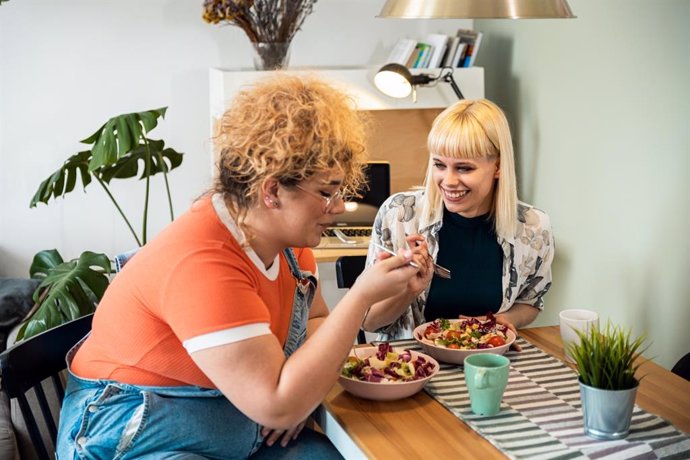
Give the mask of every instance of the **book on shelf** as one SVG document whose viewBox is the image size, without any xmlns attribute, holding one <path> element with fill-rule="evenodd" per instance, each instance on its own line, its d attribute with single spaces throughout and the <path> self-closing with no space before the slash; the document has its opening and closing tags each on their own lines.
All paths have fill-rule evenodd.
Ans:
<svg viewBox="0 0 690 460">
<path fill-rule="evenodd" d="M 432 47 L 428 61 L 424 67 L 429 68 L 437 68 L 442 66 L 442 58 L 446 50 L 450 36 L 443 34 L 430 34 L 423 40 Z"/>
<path fill-rule="evenodd" d="M 452 64 L 449 66 L 455 68 L 462 67 L 462 63 L 467 49 L 467 43 L 458 43 L 458 46 L 452 60 Z"/>
<path fill-rule="evenodd" d="M 456 35 L 456 37 L 449 37 L 448 44 L 446 48 L 446 52 L 444 54 L 442 62 L 442 67 L 456 67 L 457 59 L 454 59 L 459 43 L 459 39 Z"/>
<path fill-rule="evenodd" d="M 415 46 L 414 50 L 413 51 L 408 59 L 406 63 L 402 64 L 404 65 L 408 68 L 413 68 L 415 63 L 419 58 L 420 55 L 422 51 L 422 48 Z"/>
<path fill-rule="evenodd" d="M 409 38 L 402 38 L 397 41 L 388 58 L 388 63 L 397 63 L 410 68 L 416 68 L 469 67 L 473 66 L 480 46 L 483 34 L 477 31 L 466 29 L 459 29 L 454 37 L 443 34 L 428 34 L 422 42 Z"/>
<path fill-rule="evenodd" d="M 466 29 L 459 29 L 457 33 L 461 43 L 466 43 L 466 49 L 464 54 L 457 66 L 460 67 L 469 67 L 474 64 L 483 34 L 477 31 Z"/>
<path fill-rule="evenodd" d="M 412 67 L 413 68 L 425 68 L 428 62 L 432 48 L 431 45 L 425 43 L 419 42 L 416 46 L 419 50 L 418 56 Z"/>
<path fill-rule="evenodd" d="M 388 58 L 388 63 L 396 63 L 406 65 L 406 64 L 415 50 L 417 44 L 417 40 L 406 38 L 401 38 L 396 44 L 390 54 Z"/>
</svg>

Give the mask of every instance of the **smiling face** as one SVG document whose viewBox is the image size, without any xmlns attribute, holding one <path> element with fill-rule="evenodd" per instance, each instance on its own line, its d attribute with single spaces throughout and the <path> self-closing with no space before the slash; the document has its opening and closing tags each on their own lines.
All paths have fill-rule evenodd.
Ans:
<svg viewBox="0 0 690 460">
<path fill-rule="evenodd" d="M 432 180 L 437 185 L 444 204 L 448 211 L 456 213 L 469 218 L 478 216 L 491 212 L 494 198 L 496 179 L 499 175 L 498 168 L 498 160 L 494 158 L 480 158 L 468 159 L 445 157 L 434 154 L 431 159 L 432 163 Z"/>
</svg>

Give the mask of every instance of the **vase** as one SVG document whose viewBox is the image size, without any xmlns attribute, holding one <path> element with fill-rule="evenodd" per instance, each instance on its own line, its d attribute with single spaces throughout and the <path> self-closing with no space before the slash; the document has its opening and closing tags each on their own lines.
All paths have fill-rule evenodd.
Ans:
<svg viewBox="0 0 690 460">
<path fill-rule="evenodd" d="M 253 55 L 254 65 L 256 70 L 272 70 L 283 69 L 288 66 L 290 51 L 290 42 L 252 42 L 254 52 Z"/>
<path fill-rule="evenodd" d="M 624 439 L 628 434 L 637 391 L 639 384 L 638 382 L 635 387 L 624 390 L 608 390 L 596 388 L 586 385 L 579 380 L 585 435 L 591 438 L 604 440 Z"/>
</svg>

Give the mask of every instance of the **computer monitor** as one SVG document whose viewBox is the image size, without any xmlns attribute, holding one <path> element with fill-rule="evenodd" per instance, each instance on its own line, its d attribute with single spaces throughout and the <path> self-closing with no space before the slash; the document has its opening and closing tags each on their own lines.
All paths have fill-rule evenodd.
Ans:
<svg viewBox="0 0 690 460">
<path fill-rule="evenodd" d="M 337 216 L 334 226 L 339 227 L 369 227 L 373 225 L 376 214 L 379 208 L 390 195 L 390 163 L 381 161 L 373 161 L 368 163 L 365 169 L 366 184 L 369 188 L 364 188 L 361 192 L 361 197 L 345 203 L 345 212 Z"/>
</svg>

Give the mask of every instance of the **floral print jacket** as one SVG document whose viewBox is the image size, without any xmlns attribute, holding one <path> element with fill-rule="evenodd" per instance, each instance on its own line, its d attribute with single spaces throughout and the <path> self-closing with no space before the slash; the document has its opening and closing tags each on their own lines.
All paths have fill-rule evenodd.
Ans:
<svg viewBox="0 0 690 460">
<path fill-rule="evenodd" d="M 498 240 L 504 254 L 502 275 L 503 299 L 499 312 L 506 312 L 516 303 L 523 303 L 543 310 L 543 296 L 549 290 L 551 283 L 551 266 L 554 255 L 554 239 L 548 215 L 542 211 L 520 201 L 518 205 L 518 225 L 515 238 Z M 438 253 L 438 234 L 442 224 L 442 212 L 438 220 L 420 225 L 424 190 L 415 191 L 398 193 L 388 198 L 379 210 L 375 220 L 372 236 L 372 243 L 378 243 L 397 252 L 398 248 L 404 248 L 406 235 L 418 233 L 424 236 L 428 244 L 430 253 L 435 261 Z M 415 327 L 425 322 L 424 311 L 429 286 L 413 302 L 404 314 L 391 324 L 379 330 L 379 340 L 389 340 L 403 338 L 410 338 Z M 377 249 L 371 244 L 369 249 L 366 266 L 373 264 L 376 258 Z"/>
</svg>

